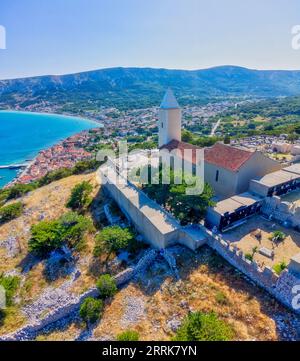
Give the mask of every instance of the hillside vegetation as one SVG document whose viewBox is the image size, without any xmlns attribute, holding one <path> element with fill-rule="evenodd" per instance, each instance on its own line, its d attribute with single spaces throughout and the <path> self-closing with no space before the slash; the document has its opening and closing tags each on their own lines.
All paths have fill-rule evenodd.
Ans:
<svg viewBox="0 0 300 361">
<path fill-rule="evenodd" d="M 22 108 L 46 102 L 45 104 L 59 106 L 61 111 L 74 111 L 78 113 L 88 110 L 96 109 L 102 106 L 108 107 L 113 106 L 121 109 L 136 108 L 145 108 L 159 104 L 167 87 L 172 87 L 182 105 L 205 102 L 216 98 L 229 97 L 272 97 L 300 95 L 300 71 L 261 71 L 231 66 L 223 66 L 207 69 L 190 71 L 146 68 L 112 68 L 60 76 L 46 76 L 0 81 L 0 93 L 1 97 L 0 108 L 14 107 L 18 105 Z"/>
</svg>

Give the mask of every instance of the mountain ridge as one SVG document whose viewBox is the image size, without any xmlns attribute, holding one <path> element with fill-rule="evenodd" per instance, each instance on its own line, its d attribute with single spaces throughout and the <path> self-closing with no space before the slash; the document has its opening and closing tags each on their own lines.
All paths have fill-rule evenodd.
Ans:
<svg viewBox="0 0 300 361">
<path fill-rule="evenodd" d="M 5 80 L 0 80 L 0 106 L 7 104 L 12 107 L 17 104 L 22 108 L 28 104 L 46 101 L 51 104 L 76 103 L 83 104 L 88 101 L 97 106 L 115 106 L 144 107 L 156 105 L 167 88 L 171 87 L 182 104 L 205 101 L 216 98 L 237 97 L 263 97 L 300 96 L 300 70 L 258 70 L 228 65 L 196 70 L 189 70 L 156 68 L 118 67 L 101 69 L 63 75 L 48 75 Z"/>
</svg>

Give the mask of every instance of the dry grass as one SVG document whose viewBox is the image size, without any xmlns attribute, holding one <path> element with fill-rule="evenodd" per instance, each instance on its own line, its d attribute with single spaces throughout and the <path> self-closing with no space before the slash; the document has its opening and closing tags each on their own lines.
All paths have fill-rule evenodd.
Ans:
<svg viewBox="0 0 300 361">
<path fill-rule="evenodd" d="M 119 292 L 110 305 L 106 309 L 102 320 L 95 331 L 95 338 L 112 337 L 129 327 L 122 325 L 121 320 L 126 308 L 126 298 L 134 296 L 143 300 L 145 304 L 145 313 L 136 324 L 132 324 L 129 328 L 138 331 L 142 340 L 169 340 L 173 333 L 167 325 L 167 321 L 175 318 L 180 320 L 188 313 L 188 309 L 182 306 L 182 300 L 188 305 L 189 309 L 206 312 L 213 311 L 233 326 L 236 334 L 235 339 L 240 340 L 276 340 L 280 338 L 273 316 L 279 312 L 287 312 L 274 300 L 261 290 L 245 281 L 235 270 L 218 257 L 214 256 L 211 250 L 205 246 L 196 256 L 187 250 L 177 256 L 177 263 L 181 264 L 180 271 L 183 280 L 178 282 L 156 269 L 151 271 L 138 282 L 130 285 Z M 161 273 L 160 278 L 157 273 Z"/>
<path fill-rule="evenodd" d="M 182 280 L 175 282 L 165 262 L 157 262 L 135 282 L 131 283 L 119 291 L 112 300 L 107 301 L 102 318 L 94 330 L 94 338 L 99 339 L 114 339 L 116 335 L 127 329 L 136 330 L 139 334 L 141 340 L 169 340 L 175 333 L 168 327 L 168 321 L 175 319 L 183 319 L 190 311 L 214 311 L 224 320 L 233 326 L 236 340 L 280 340 L 282 336 L 278 331 L 274 316 L 284 314 L 286 318 L 285 323 L 289 324 L 292 315 L 262 290 L 246 281 L 242 276 L 207 247 L 204 247 L 196 254 L 180 247 L 176 256 Z M 38 336 L 42 340 L 72 340 L 85 328 L 74 321 L 63 330 L 57 330 L 46 335 Z M 131 310 L 133 318 L 132 322 L 124 322 L 124 316 L 128 310 L 128 306 L 132 305 L 136 300 L 144 306 L 138 318 L 139 311 Z M 288 331 L 293 334 L 293 330 Z"/>
<path fill-rule="evenodd" d="M 30 227 L 34 224 L 38 223 L 41 219 L 51 220 L 59 217 L 64 213 L 69 211 L 65 206 L 73 187 L 77 184 L 85 180 L 90 182 L 94 187 L 92 196 L 96 196 L 99 190 L 99 186 L 96 182 L 95 173 L 90 174 L 72 176 L 52 183 L 36 190 L 21 198 L 21 200 L 24 204 L 24 214 L 18 218 L 0 226 L 0 240 L 4 240 L 10 237 L 17 237 L 19 251 L 14 257 L 9 256 L 5 248 L 0 248 L 0 273 L 15 270 L 22 271 L 22 267 L 27 263 L 26 257 L 28 253 L 27 243 L 30 237 Z M 25 320 L 19 309 L 25 304 L 31 302 L 39 296 L 45 287 L 50 286 L 43 275 L 44 267 L 43 263 L 38 263 L 29 271 L 22 274 L 22 280 L 20 289 L 18 295 L 19 301 L 13 308 L 9 309 L 3 325 L 0 328 L 0 333 L 4 334 L 20 327 Z M 94 284 L 95 280 L 88 274 L 89 257 L 91 257 L 92 251 L 94 244 L 94 236 L 91 234 L 86 237 L 86 249 L 81 252 L 81 260 L 85 258 L 85 262 L 81 262 L 80 266 L 81 276 L 74 285 L 74 292 L 78 293 L 82 292 Z M 56 287 L 63 283 L 66 279 L 61 278 L 51 283 L 51 286 Z"/>
</svg>

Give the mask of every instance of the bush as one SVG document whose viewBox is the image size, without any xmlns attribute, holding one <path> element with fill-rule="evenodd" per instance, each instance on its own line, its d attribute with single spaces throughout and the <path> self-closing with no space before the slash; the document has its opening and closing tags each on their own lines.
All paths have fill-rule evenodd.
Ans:
<svg viewBox="0 0 300 361">
<path fill-rule="evenodd" d="M 68 168 L 60 168 L 62 169 L 55 170 L 48 173 L 44 176 L 38 180 L 38 185 L 39 187 L 50 184 L 51 183 L 54 181 L 55 181 L 68 177 L 73 174 L 73 170 Z"/>
<path fill-rule="evenodd" d="M 90 323 L 94 323 L 101 317 L 103 310 L 103 302 L 102 300 L 98 300 L 94 298 L 90 297 L 87 297 L 82 303 L 80 307 L 79 313 L 81 318 L 88 324 Z"/>
<path fill-rule="evenodd" d="M 287 265 L 284 261 L 280 263 L 273 266 L 273 268 L 277 275 L 280 275 L 287 267 Z"/>
<path fill-rule="evenodd" d="M 220 304 L 221 305 L 229 305 L 230 303 L 229 299 L 227 297 L 223 292 L 219 291 L 219 293 L 218 291 L 215 297 L 216 301 L 216 302 Z"/>
<path fill-rule="evenodd" d="M 90 171 L 96 170 L 101 164 L 102 163 L 94 159 L 89 159 L 91 160 L 84 160 L 77 162 L 73 168 L 73 173 L 75 174 L 79 174 Z"/>
<path fill-rule="evenodd" d="M 84 246 L 84 234 L 89 231 L 93 230 L 93 225 L 91 219 L 88 218 L 81 215 L 79 215 L 75 212 L 68 212 L 62 216 L 59 220 L 63 228 L 63 240 L 68 243 L 69 247 L 79 250 Z"/>
<path fill-rule="evenodd" d="M 128 330 L 121 333 L 116 336 L 117 341 L 139 341 L 139 333 L 135 331 Z"/>
<path fill-rule="evenodd" d="M 117 286 L 115 281 L 109 274 L 105 274 L 100 276 L 96 284 L 100 294 L 100 297 L 103 299 L 107 299 L 105 298 L 112 297 L 117 291 Z"/>
<path fill-rule="evenodd" d="M 246 259 L 252 262 L 253 260 L 253 254 L 249 253 L 246 253 L 245 255 L 245 259 Z"/>
<path fill-rule="evenodd" d="M 46 256 L 49 252 L 62 246 L 63 240 L 63 234 L 64 230 L 62 224 L 57 220 L 52 221 L 43 221 L 31 227 L 31 237 L 28 243 L 29 247 L 29 251 L 34 253 L 40 256 Z"/>
<path fill-rule="evenodd" d="M 9 188 L 1 191 L 2 195 L 4 194 L 5 196 L 5 201 L 18 198 L 33 190 L 37 188 L 37 184 L 36 183 L 32 183 L 30 184 L 16 184 Z"/>
<path fill-rule="evenodd" d="M 6 294 L 6 304 L 7 306 L 11 306 L 13 303 L 13 298 L 19 286 L 20 282 L 20 281 L 19 277 L 15 276 L 4 276 L 2 273 L 0 276 L 0 285 L 5 288 Z"/>
<path fill-rule="evenodd" d="M 234 333 L 231 327 L 226 323 L 218 318 L 214 312 L 206 313 L 199 312 L 195 312 L 188 315 L 183 322 L 181 326 L 177 331 L 174 341 L 228 341 L 233 339 Z"/>
<path fill-rule="evenodd" d="M 0 223 L 4 223 L 9 221 L 18 217 L 22 214 L 23 208 L 23 204 L 20 202 L 16 202 L 0 208 Z"/>
<path fill-rule="evenodd" d="M 29 241 L 29 251 L 37 254 L 40 256 L 46 256 L 50 252 L 61 247 L 65 243 L 71 248 L 73 248 L 78 251 L 84 247 L 84 237 L 85 233 L 93 229 L 92 221 L 88 218 L 78 214 L 75 212 L 69 212 L 61 216 L 58 220 L 50 221 L 43 221 L 31 227 L 31 237 Z"/>
<path fill-rule="evenodd" d="M 89 182 L 85 181 L 82 182 L 78 184 L 72 189 L 70 198 L 67 203 L 66 206 L 71 209 L 74 210 L 82 211 L 83 210 L 90 204 L 91 200 L 90 195 L 92 191 L 93 187 L 92 186 Z"/>
<path fill-rule="evenodd" d="M 123 229 L 118 226 L 111 226 L 103 229 L 96 237 L 96 241 L 94 251 L 94 256 L 98 256 L 104 251 L 108 252 L 108 258 L 112 252 L 116 252 L 120 250 L 128 247 L 132 241 L 134 237 L 133 233 L 129 228 Z"/>
<path fill-rule="evenodd" d="M 278 230 L 278 231 L 273 232 L 270 238 L 273 241 L 277 242 L 281 242 L 286 238 L 286 234 L 281 231 Z"/>
</svg>

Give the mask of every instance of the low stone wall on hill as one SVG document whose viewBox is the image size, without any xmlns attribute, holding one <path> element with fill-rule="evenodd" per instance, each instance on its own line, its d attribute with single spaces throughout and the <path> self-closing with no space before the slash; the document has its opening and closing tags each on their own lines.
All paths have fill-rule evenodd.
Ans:
<svg viewBox="0 0 300 361">
<path fill-rule="evenodd" d="M 244 274 L 262 288 L 269 292 L 273 296 L 283 304 L 293 311 L 300 315 L 300 306 L 297 310 L 293 304 L 293 300 L 295 300 L 295 286 L 300 286 L 300 278 L 293 274 L 287 270 L 283 271 L 279 277 L 274 271 L 274 270 L 268 267 L 260 268 L 255 261 L 251 261 L 245 258 L 245 256 L 242 251 L 233 246 L 219 236 L 214 234 L 210 231 L 207 230 L 208 242 L 206 243 L 233 266 Z"/>
<path fill-rule="evenodd" d="M 27 340 L 34 339 L 38 333 L 40 333 L 44 328 L 57 321 L 68 316 L 70 314 L 78 311 L 81 304 L 87 297 L 96 297 L 100 295 L 96 287 L 93 287 L 73 300 L 67 304 L 53 311 L 48 313 L 42 320 L 36 320 L 28 324 L 16 331 L 10 334 L 0 337 L 0 341 L 14 341 Z M 153 249 L 149 249 L 145 254 L 139 261 L 135 267 L 128 268 L 115 276 L 114 278 L 118 287 L 130 281 L 133 277 L 142 272 L 149 267 L 152 262 L 156 259 L 157 255 L 157 251 Z"/>
</svg>

